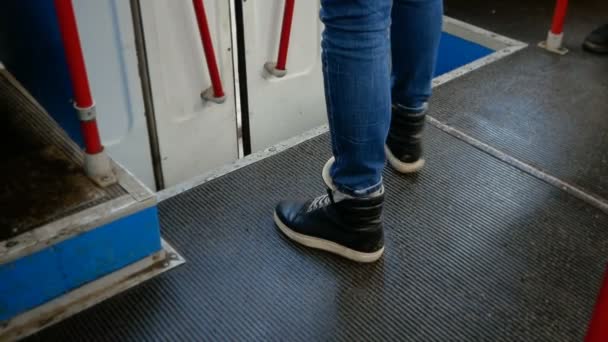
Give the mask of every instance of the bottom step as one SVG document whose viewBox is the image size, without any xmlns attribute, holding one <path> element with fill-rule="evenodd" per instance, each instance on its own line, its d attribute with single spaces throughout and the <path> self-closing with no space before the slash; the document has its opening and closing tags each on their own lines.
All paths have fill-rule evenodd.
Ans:
<svg viewBox="0 0 608 342">
<path fill-rule="evenodd" d="M 105 187 L 99 187 L 83 174 L 83 152 L 9 72 L 0 66 L 0 177 L 6 180 L 6 186 L 0 190 L 0 341 L 10 340 L 26 336 L 169 268 L 181 259 L 161 242 L 156 196 L 125 169 L 116 163 L 112 164 L 118 183 Z"/>
<path fill-rule="evenodd" d="M 0 328 L 0 340 L 16 340 L 30 335 L 40 330 L 67 318 L 113 296 L 160 274 L 186 262 L 167 242 L 163 241 L 161 250 L 143 259 L 124 268 L 96 280 L 55 299 L 22 314 L 3 324 Z"/>
</svg>

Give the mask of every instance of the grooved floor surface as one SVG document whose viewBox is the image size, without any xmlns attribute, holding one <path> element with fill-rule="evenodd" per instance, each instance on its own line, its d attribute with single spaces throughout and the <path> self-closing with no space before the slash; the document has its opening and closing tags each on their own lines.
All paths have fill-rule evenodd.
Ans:
<svg viewBox="0 0 608 342">
<path fill-rule="evenodd" d="M 402 177 L 387 170 L 386 181 L 388 196 L 385 215 L 387 244 L 384 260 L 372 265 L 358 265 L 321 252 L 306 250 L 281 237 L 270 218 L 275 203 L 284 197 L 311 197 L 324 191 L 319 173 L 329 154 L 327 134 L 198 187 L 162 203 L 160 209 L 164 237 L 186 258 L 188 263 L 35 336 L 31 340 L 121 340 L 273 340 L 296 341 L 325 340 L 523 340 L 568 341 L 582 339 L 608 254 L 608 216 L 572 197 L 432 127 L 427 132 L 428 165 L 418 177 Z"/>
<path fill-rule="evenodd" d="M 608 56 L 598 56 L 582 51 L 581 45 L 586 35 L 593 29 L 608 22 L 608 2 L 601 0 L 584 0 L 571 2 L 565 28 L 565 44 L 571 51 L 565 56 L 557 56 L 539 48 L 535 45 L 546 36 L 555 0 L 530 1 L 524 0 L 503 1 L 451 0 L 446 3 L 447 14 L 470 23 L 524 41 L 530 45 L 527 49 L 498 63 L 494 63 L 438 88 L 431 104 L 431 115 L 444 122 L 498 149 L 601 198 L 608 202 L 608 76 Z"/>
<path fill-rule="evenodd" d="M 503 341 L 582 341 L 608 255 L 608 215 L 589 205 L 432 127 L 426 134 L 427 167 L 417 176 L 404 177 L 387 170 L 385 179 L 388 191 L 385 216 L 387 248 L 385 257 L 377 264 L 360 265 L 295 245 L 280 235 L 272 222 L 272 209 L 281 198 L 316 196 L 324 191 L 319 173 L 330 152 L 327 134 L 210 182 L 160 204 L 163 235 L 187 260 L 187 264 L 141 285 L 30 338 L 34 341 L 247 340 L 314 341 L 318 340 Z M 431 114 L 480 140 L 596 194 L 608 198 L 606 158 L 608 152 L 606 84 L 607 59 L 584 54 L 578 47 L 585 34 L 608 15 L 604 0 L 584 0 L 572 2 L 565 41 L 575 50 L 566 57 L 551 56 L 533 46 L 546 35 L 554 0 L 523 1 L 446 0 L 447 15 L 530 43 L 530 48 L 437 88 Z"/>
</svg>

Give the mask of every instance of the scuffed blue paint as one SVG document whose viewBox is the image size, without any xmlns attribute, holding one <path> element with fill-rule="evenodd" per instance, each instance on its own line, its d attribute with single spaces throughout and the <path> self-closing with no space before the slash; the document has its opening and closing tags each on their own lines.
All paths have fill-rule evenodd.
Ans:
<svg viewBox="0 0 608 342">
<path fill-rule="evenodd" d="M 484 57 L 494 52 L 494 51 L 485 47 L 459 37 L 443 32 L 440 43 L 437 63 L 436 65 L 435 76 L 439 76 Z"/>
<path fill-rule="evenodd" d="M 0 266 L 0 322 L 44 303 L 74 289 L 153 254 L 161 249 L 161 240 L 156 207 L 152 207 L 97 228 L 64 241 L 33 254 Z"/>
</svg>

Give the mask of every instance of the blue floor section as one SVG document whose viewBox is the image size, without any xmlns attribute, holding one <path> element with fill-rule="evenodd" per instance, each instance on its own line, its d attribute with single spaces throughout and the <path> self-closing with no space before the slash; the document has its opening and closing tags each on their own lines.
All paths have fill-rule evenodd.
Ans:
<svg viewBox="0 0 608 342">
<path fill-rule="evenodd" d="M 439 76 L 493 53 L 494 51 L 485 47 L 472 42 L 444 32 L 442 35 L 439 49 L 437 65 L 436 66 L 435 76 Z"/>
<path fill-rule="evenodd" d="M 51 246 L 38 252 L 5 264 L 0 265 L 0 323 L 83 285 L 153 254 L 161 249 L 161 240 L 156 207 L 151 207 Z"/>
</svg>

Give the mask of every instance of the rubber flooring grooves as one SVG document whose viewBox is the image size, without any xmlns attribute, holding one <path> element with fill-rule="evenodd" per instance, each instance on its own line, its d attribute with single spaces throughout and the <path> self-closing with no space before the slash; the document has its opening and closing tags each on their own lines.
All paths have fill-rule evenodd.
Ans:
<svg viewBox="0 0 608 342">
<path fill-rule="evenodd" d="M 608 254 L 608 215 L 432 127 L 426 137 L 428 165 L 419 176 L 401 177 L 387 170 L 386 181 L 388 196 L 385 216 L 387 240 L 386 256 L 376 265 L 357 265 L 320 252 L 303 249 L 282 237 L 272 223 L 271 213 L 276 202 L 285 197 L 309 197 L 323 192 L 320 171 L 329 154 L 327 134 L 210 182 L 161 203 L 160 212 L 164 235 L 187 260 L 187 264 L 34 336 L 31 340 L 122 340 L 260 340 L 307 341 L 311 340 L 514 341 L 563 341 L 582 340 Z"/>
<path fill-rule="evenodd" d="M 546 36 L 555 1 L 543 0 L 534 3 L 524 0 L 505 1 L 447 0 L 446 4 L 447 14 L 475 25 L 527 42 L 531 45 L 521 52 L 489 65 L 436 89 L 431 108 L 431 115 L 477 139 L 544 171 L 608 202 L 608 102 L 605 97 L 608 92 L 608 64 L 606 58 L 582 51 L 581 45 L 585 37 L 592 29 L 606 22 L 606 16 L 597 13 L 608 13 L 608 1 L 584 0 L 571 3 L 565 28 L 565 44 L 571 51 L 565 56 L 556 56 L 539 48 L 535 45 Z"/>
</svg>

